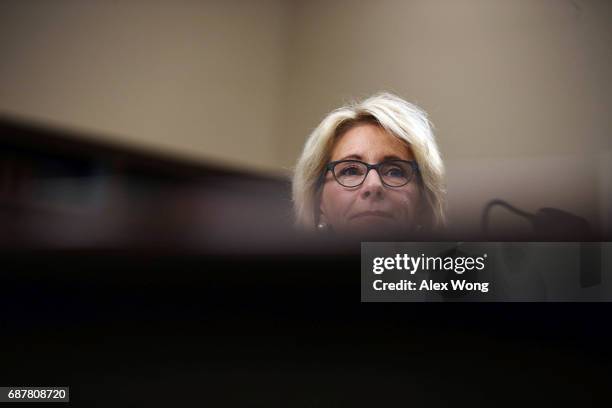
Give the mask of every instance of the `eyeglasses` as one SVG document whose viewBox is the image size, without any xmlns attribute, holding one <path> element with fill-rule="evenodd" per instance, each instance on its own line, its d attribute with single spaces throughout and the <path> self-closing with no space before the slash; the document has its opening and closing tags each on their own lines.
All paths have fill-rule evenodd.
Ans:
<svg viewBox="0 0 612 408">
<path fill-rule="evenodd" d="M 399 160 L 390 160 L 375 164 L 370 164 L 357 160 L 342 160 L 329 163 L 326 167 L 324 175 L 327 171 L 331 171 L 335 179 L 340 185 L 351 188 L 360 186 L 365 180 L 370 170 L 375 169 L 384 185 L 388 187 L 401 187 L 409 183 L 419 171 L 417 163 L 413 161 Z"/>
</svg>

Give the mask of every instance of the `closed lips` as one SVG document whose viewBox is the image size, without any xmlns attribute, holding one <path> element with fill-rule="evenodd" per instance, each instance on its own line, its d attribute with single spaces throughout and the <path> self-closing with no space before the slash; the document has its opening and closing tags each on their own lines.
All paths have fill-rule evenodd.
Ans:
<svg viewBox="0 0 612 408">
<path fill-rule="evenodd" d="M 351 219 L 371 216 L 376 217 L 393 218 L 391 214 L 387 212 L 381 211 L 365 211 L 356 214 L 350 217 Z"/>
</svg>

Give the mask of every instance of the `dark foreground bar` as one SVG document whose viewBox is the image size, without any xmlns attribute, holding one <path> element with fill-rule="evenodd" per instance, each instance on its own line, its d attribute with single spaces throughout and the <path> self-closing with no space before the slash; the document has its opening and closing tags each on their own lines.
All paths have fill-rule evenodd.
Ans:
<svg viewBox="0 0 612 408">
<path fill-rule="evenodd" d="M 325 406 L 402 403 L 443 405 L 461 395 L 478 404 L 516 398 L 516 402 L 553 401 L 580 404 L 608 396 L 611 362 L 610 304 L 448 303 L 360 303 L 360 254 L 332 256 L 201 256 L 190 254 L 139 253 L 122 251 L 36 251 L 3 255 L 0 287 L 2 383 L 7 384 L 64 384 L 70 386 L 72 406 L 177 406 L 199 403 L 220 406 Z M 529 397 L 508 394 L 509 384 Z"/>
</svg>

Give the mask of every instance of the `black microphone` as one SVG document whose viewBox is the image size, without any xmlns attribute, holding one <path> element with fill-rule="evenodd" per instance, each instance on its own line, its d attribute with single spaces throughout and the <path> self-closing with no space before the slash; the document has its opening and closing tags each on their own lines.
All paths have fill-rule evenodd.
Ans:
<svg viewBox="0 0 612 408">
<path fill-rule="evenodd" d="M 601 242 L 585 242 L 593 237 L 589 223 L 583 218 L 563 210 L 552 208 L 541 208 L 534 214 L 519 209 L 500 199 L 493 199 L 485 206 L 482 216 L 482 227 L 484 234 L 488 236 L 489 214 L 493 206 L 501 206 L 513 213 L 531 221 L 534 231 L 535 239 L 543 241 L 571 241 L 580 242 L 580 287 L 588 287 L 601 284 L 602 276 L 602 253 Z"/>
</svg>

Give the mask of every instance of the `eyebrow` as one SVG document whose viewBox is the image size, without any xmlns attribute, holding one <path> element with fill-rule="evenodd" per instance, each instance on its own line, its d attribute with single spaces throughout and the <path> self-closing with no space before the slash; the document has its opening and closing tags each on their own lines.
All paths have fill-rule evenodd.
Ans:
<svg viewBox="0 0 612 408">
<path fill-rule="evenodd" d="M 357 154 L 352 154 L 344 157 L 338 160 L 338 161 L 343 160 L 351 160 L 353 159 L 363 161 L 363 159 L 361 155 Z M 411 160 L 409 159 L 403 159 L 396 155 L 392 154 L 390 155 L 386 155 L 384 156 L 382 161 L 393 160 Z"/>
</svg>

